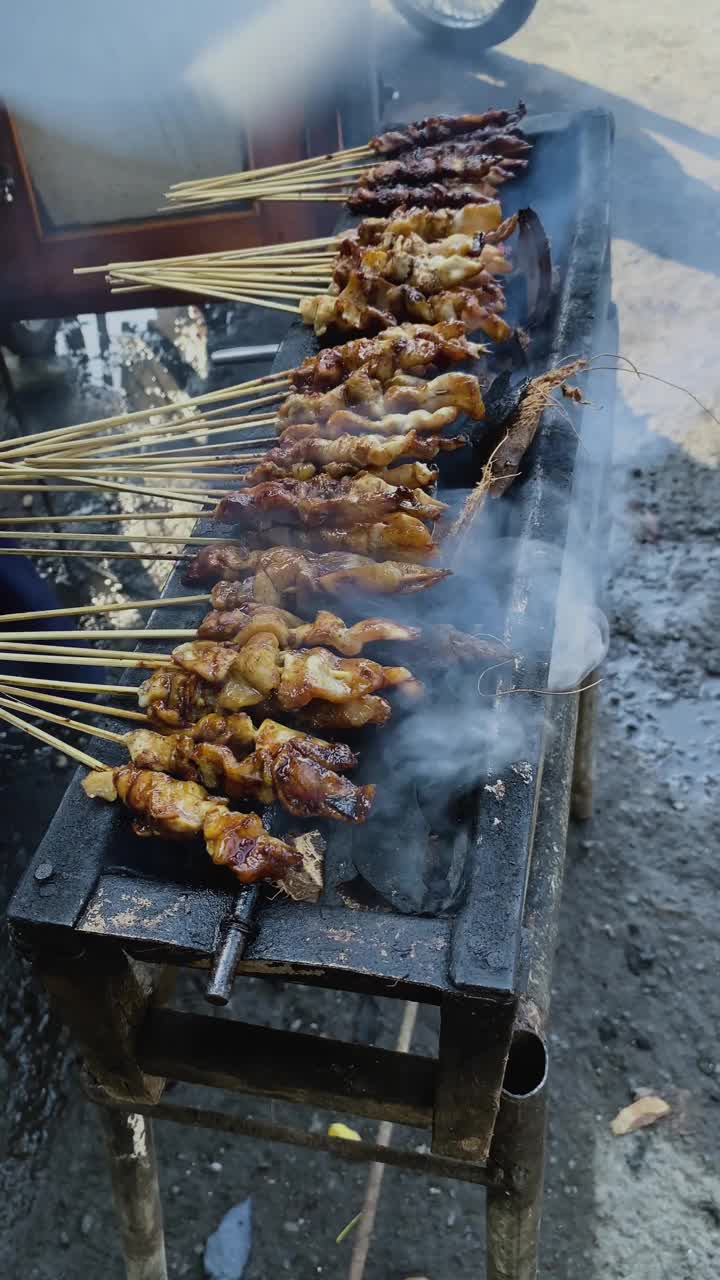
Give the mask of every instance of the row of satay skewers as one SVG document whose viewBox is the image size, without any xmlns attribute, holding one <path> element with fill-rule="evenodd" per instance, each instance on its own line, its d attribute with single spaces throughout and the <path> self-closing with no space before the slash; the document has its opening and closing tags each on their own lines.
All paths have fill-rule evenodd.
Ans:
<svg viewBox="0 0 720 1280">
<path fill-rule="evenodd" d="M 485 410 L 478 378 L 451 367 L 484 354 L 466 335 L 478 328 L 498 340 L 507 336 L 496 277 L 508 269 L 501 243 L 514 229 L 486 189 L 470 204 L 467 190 L 435 213 L 419 209 L 363 223 L 351 236 L 246 255 L 214 255 L 212 273 L 226 273 L 247 300 L 279 298 L 279 290 L 326 284 L 326 292 L 300 303 L 304 319 L 322 333 L 327 327 L 375 333 L 320 352 L 297 368 L 175 405 L 7 441 L 0 451 L 0 487 L 141 494 L 182 504 L 172 515 L 192 516 L 234 482 L 211 514 L 241 530 L 243 542 L 200 536 L 186 540 L 198 553 L 156 550 L 176 538 L 103 534 L 107 546 L 62 550 L 62 555 L 147 558 L 148 551 L 116 549 L 116 542 L 149 543 L 156 558 L 183 560 L 185 581 L 212 586 L 212 610 L 197 632 L 148 630 L 142 638 L 184 640 L 169 655 L 67 647 L 68 632 L 46 633 L 42 644 L 16 632 L 3 637 L 1 660 L 151 668 L 141 687 L 113 686 L 114 696 L 138 696 L 140 711 L 105 707 L 104 713 L 142 723 L 128 733 L 92 731 L 126 747 L 131 763 L 111 768 L 27 722 L 27 714 L 77 728 L 76 721 L 42 708 L 93 709 L 75 695 L 109 687 L 57 681 L 52 692 L 30 676 L 6 677 L 0 688 L 0 717 L 69 752 L 92 769 L 84 784 L 89 794 L 121 799 L 135 814 L 136 831 L 180 838 L 203 835 L 210 856 L 246 882 L 269 878 L 285 886 L 302 862 L 301 848 L 267 834 L 257 814 L 231 812 L 227 802 L 280 803 L 292 816 L 364 821 L 372 804 L 373 785 L 355 786 L 345 775 L 358 758 L 346 745 L 319 736 L 386 722 L 392 713 L 387 690 L 406 700 L 422 696 L 422 684 L 407 667 L 382 665 L 361 654 L 366 643 L 420 641 L 419 631 L 388 618 L 367 618 L 351 627 L 321 605 L 353 592 L 378 596 L 425 590 L 450 572 L 430 563 L 437 551 L 435 527 L 447 508 L 431 494 L 438 454 L 467 447 L 468 436 L 441 434 L 462 413 L 480 423 Z M 472 514 L 487 492 L 501 493 L 512 482 L 550 391 L 570 373 L 566 368 L 531 383 L 530 413 L 521 405 L 488 455 L 482 483 L 466 504 Z M 498 656 L 498 647 L 447 628 L 425 631 L 416 670 L 433 660 L 480 666 Z M 208 297 L 207 258 L 165 262 L 171 288 L 184 276 Z M 477 148 L 501 131 L 511 154 L 522 142 L 506 112 L 502 120 L 473 122 Z M 160 267 L 127 263 L 115 276 L 121 288 L 141 288 L 160 279 Z M 445 130 L 458 137 L 459 123 L 432 121 L 408 127 L 413 146 Z M 97 543 L 95 533 L 35 533 L 35 541 Z M 87 631 L 83 639 L 136 639 L 139 633 Z M 241 430 L 257 433 L 241 446 L 217 438 Z M 23 534 L 0 530 L 1 538 L 25 537 L 37 517 L 23 517 Z M 59 554 L 56 548 L 18 547 L 17 554 Z M 37 621 L 39 615 L 12 615 L 12 622 Z M 439 203 L 426 185 L 427 205 Z"/>
<path fill-rule="evenodd" d="M 419 552 L 393 522 L 399 515 L 423 523 L 441 517 L 443 506 L 427 491 L 435 475 L 426 461 L 405 460 L 432 440 L 435 450 L 445 438 L 417 432 L 411 441 L 402 413 L 386 414 L 388 406 L 428 417 L 444 413 L 443 426 L 460 411 L 482 420 L 481 385 L 473 375 L 449 371 L 424 382 L 402 370 L 444 366 L 479 354 L 461 333 L 443 325 L 434 329 L 410 328 L 326 350 L 285 376 L 291 386 L 277 412 L 281 442 L 239 478 L 239 489 L 222 497 L 215 514 L 251 529 L 276 545 L 249 548 L 245 543 L 208 539 L 184 569 L 187 580 L 212 584 L 212 610 L 196 633 L 157 630 L 78 633 L 84 639 L 187 640 L 169 655 L 68 647 L 72 632 L 46 632 L 41 643 L 18 631 L 4 636 L 2 660 L 152 668 L 141 688 L 114 686 L 114 695 L 139 697 L 140 712 L 104 707 L 105 714 L 142 720 L 143 727 L 123 736 L 104 729 L 98 736 L 123 741 L 132 763 L 109 770 L 77 748 L 71 754 L 93 769 L 85 784 L 92 794 L 120 797 L 138 816 L 142 831 L 178 837 L 203 834 L 212 857 L 246 881 L 269 877 L 283 884 L 282 865 L 293 868 L 304 856 L 292 843 L 266 835 L 256 814 L 234 814 L 208 790 L 260 805 L 277 799 L 291 815 L 364 821 L 372 801 L 373 787 L 357 787 L 344 775 L 356 760 L 350 750 L 316 735 L 388 722 L 391 712 L 387 689 L 416 699 L 422 686 L 406 667 L 388 667 L 360 655 L 365 643 L 420 641 L 419 631 L 386 618 L 369 618 L 347 628 L 339 616 L 322 609 L 309 624 L 283 608 L 291 600 L 301 610 L 352 591 L 378 596 L 422 590 L 446 576 L 448 569 L 417 562 Z M 41 708 L 53 704 L 88 710 L 74 695 L 98 688 L 66 682 L 62 693 L 28 677 L 6 677 L 2 684 L 0 718 L 29 729 L 26 717 L 58 716 Z M 43 468 L 49 458 L 138 429 L 136 416 L 128 420 L 89 424 L 86 438 L 78 427 L 27 439 L 19 465 L 26 468 L 28 450 Z M 499 656 L 497 647 L 447 629 L 427 631 L 418 652 L 428 661 L 481 665 Z M 278 534 L 292 531 L 316 546 L 331 538 L 369 540 L 368 530 L 381 526 L 374 545 L 393 546 L 395 559 L 381 560 L 349 550 L 326 551 L 278 545 Z M 500 443 L 516 469 L 512 422 Z M 31 712 L 17 701 L 18 691 L 43 705 Z M 256 383 L 230 391 L 231 399 L 259 391 Z M 523 450 L 529 443 L 525 422 L 514 423 Z M 501 464 L 496 472 L 490 471 L 501 491 L 509 479 Z M 292 715 L 298 727 L 289 731 L 276 717 Z M 569 372 L 559 369 L 550 380 L 556 386 Z M 408 409 L 407 397 L 431 407 Z M 84 476 L 74 451 L 71 467 Z M 246 708 L 262 718 L 257 729 Z M 317 435 L 291 429 L 312 426 Z M 207 597 L 181 597 L 184 604 Z M 194 500 L 205 505 L 209 492 Z M 47 731 L 32 729 L 49 742 Z"/>
<path fill-rule="evenodd" d="M 162 287 L 186 293 L 259 305 L 297 314 L 319 337 L 329 330 L 370 334 L 406 321 L 431 324 L 461 319 L 467 333 L 482 331 L 495 342 L 506 341 L 512 331 L 502 317 L 505 304 L 500 278 L 511 270 L 504 246 L 518 226 L 518 214 L 504 220 L 499 202 L 493 199 L 455 209 L 410 208 L 382 218 L 368 218 L 342 235 L 290 244 L 142 262 L 110 263 L 95 267 L 75 269 L 80 274 L 104 271 L 113 292 L 124 293 Z"/>
</svg>

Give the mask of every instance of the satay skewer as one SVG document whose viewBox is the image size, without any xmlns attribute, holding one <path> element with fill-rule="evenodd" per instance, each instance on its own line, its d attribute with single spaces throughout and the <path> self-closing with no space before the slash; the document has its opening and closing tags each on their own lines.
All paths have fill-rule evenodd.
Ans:
<svg viewBox="0 0 720 1280">
<path fill-rule="evenodd" d="M 282 386 L 289 382 L 289 371 L 275 372 L 250 381 L 206 393 L 187 401 L 169 402 L 127 413 L 66 427 L 40 431 L 6 439 L 0 448 L 0 457 L 5 457 L 12 448 L 26 449 L 35 442 L 47 443 L 51 440 L 68 439 L 85 436 L 93 436 L 108 430 L 161 415 L 189 411 L 199 406 L 231 400 L 236 396 L 241 396 L 267 384 L 283 395 Z"/>
<path fill-rule="evenodd" d="M 30 674 L 19 676 L 2 674 L 2 684 L 17 686 L 27 690 L 33 688 L 57 690 L 62 689 L 74 692 L 105 694 L 111 693 L 115 696 L 137 697 L 137 688 L 130 685 L 114 685 L 77 681 L 50 680 L 36 677 Z"/>
<path fill-rule="evenodd" d="M 95 737 L 101 740 L 111 741 L 121 744 L 125 742 L 125 734 L 109 730 L 54 713 L 13 697 L 8 697 L 0 694 L 0 706 L 10 711 L 20 711 L 37 719 L 60 725 L 85 735 Z"/>
<path fill-rule="evenodd" d="M 46 619 L 54 617 L 94 615 L 148 608 L 168 607 L 172 606 L 203 603 L 211 601 L 210 593 L 162 597 L 149 599 L 131 600 L 124 602 L 100 603 L 63 607 L 53 609 L 39 610 L 0 614 L 0 625 L 10 622 L 15 622 Z"/>
<path fill-rule="evenodd" d="M 304 861 L 301 849 L 294 844 L 269 836 L 256 812 L 244 813 L 229 810 L 225 798 L 211 796 L 200 784 L 180 781 L 160 771 L 145 770 L 132 765 L 115 768 L 18 716 L 4 707 L 0 707 L 0 719 L 90 769 L 90 774 L 82 782 L 87 794 L 110 800 L 120 798 L 142 823 L 144 832 L 188 840 L 201 837 L 213 862 L 226 867 L 244 884 L 273 879 L 283 889 L 287 875 L 302 869 Z"/>
<path fill-rule="evenodd" d="M 127 720 L 137 723 L 148 724 L 149 720 L 147 716 L 140 712 L 125 708 L 120 708 L 101 703 L 94 703 L 83 700 L 44 693 L 30 684 L 17 686 L 6 684 L 8 677 L 4 676 L 0 682 L 0 693 L 16 697 L 20 693 L 36 702 L 52 704 L 89 712 L 103 717 Z"/>
<path fill-rule="evenodd" d="M 135 551 L 104 549 L 99 549 L 36 547 L 1 547 L 0 556 L 14 556 L 33 557 L 54 556 L 59 558 L 78 557 L 89 559 L 109 560 L 114 559 L 131 559 L 148 561 L 180 561 L 187 562 L 190 558 L 183 553 Z"/>
<path fill-rule="evenodd" d="M 0 710 L 0 720 L 4 721 L 21 730 L 30 736 L 52 747 L 62 754 L 66 755 L 89 768 L 94 770 L 107 768 L 104 762 L 67 743 L 37 726 L 33 726 L 2 706 Z"/>
</svg>

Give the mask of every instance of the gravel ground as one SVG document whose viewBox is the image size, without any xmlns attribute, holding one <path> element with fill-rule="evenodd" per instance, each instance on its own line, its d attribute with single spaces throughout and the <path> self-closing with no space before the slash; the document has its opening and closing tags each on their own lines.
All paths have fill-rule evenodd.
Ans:
<svg viewBox="0 0 720 1280">
<path fill-rule="evenodd" d="M 715 1280 L 720 1258 L 720 1069 L 717 1044 L 718 751 L 720 719 L 718 512 L 720 502 L 718 427 L 695 403 L 674 390 L 629 376 L 622 382 L 613 490 L 614 522 L 607 603 L 613 637 L 600 704 L 596 817 L 570 837 L 553 1009 L 551 1133 L 543 1240 L 543 1275 L 572 1280 L 580 1274 L 605 1280 Z M 391 110 L 398 117 L 525 98 L 532 111 L 605 104 L 616 113 L 614 291 L 620 314 L 622 349 L 642 367 L 689 387 L 717 412 L 720 405 L 706 318 L 720 302 L 717 203 L 719 146 L 705 128 L 715 80 L 710 51 L 717 10 L 701 0 L 692 23 L 667 2 L 647 9 L 613 0 L 602 8 L 541 2 L 528 26 L 501 50 L 469 64 L 442 58 L 419 42 L 390 12 L 382 13 L 383 72 L 401 95 Z M 10 1097 L 2 1132 L 0 1255 L 3 1275 L 49 1280 L 121 1276 L 98 1133 L 77 1093 L 64 1045 L 17 960 L 7 954 L 2 1009 Z M 245 1280 L 285 1272 L 296 1279 L 345 1274 L 353 1237 L 337 1248 L 333 1237 L 361 1206 L 364 1174 L 324 1159 L 248 1141 L 220 1144 L 210 1135 L 167 1127 L 158 1133 L 172 1276 L 202 1277 L 201 1248 L 225 1211 L 252 1193 L 254 1199 L 254 1245 Z M 476 1275 L 483 1231 L 480 1193 L 388 1171 L 367 1274 L 385 1280 L 421 1275 L 440 1280 Z M 247 981 L 235 992 L 235 1016 L 391 1044 L 400 1010 L 386 1002 Z M 1 868 L 6 892 L 39 837 L 64 788 L 66 774 L 52 754 L 29 752 L 13 739 L 2 745 L 3 803 L 12 812 Z M 78 353 L 66 358 L 51 389 L 25 391 L 20 404 L 31 422 L 96 416 L 87 396 L 93 373 Z M 645 1132 L 614 1139 L 608 1126 L 617 1110 L 646 1088 L 659 1093 L 672 1104 L 671 1117 Z M 422 1011 L 414 1046 L 432 1053 L 437 1029 L 434 1011 Z M 251 1113 L 287 1121 L 298 1112 L 252 1102 Z M 63 593 L 83 599 L 88 583 L 74 579 L 62 584 Z M 191 976 L 182 984 L 183 1003 L 198 997 L 199 981 Z M 211 321 L 211 336 L 225 340 L 219 311 Z M 172 373 L 183 386 L 190 371 L 181 361 Z M 303 1122 L 319 1127 L 328 1117 L 307 1112 Z M 193 351 L 173 333 L 184 359 Z"/>
</svg>

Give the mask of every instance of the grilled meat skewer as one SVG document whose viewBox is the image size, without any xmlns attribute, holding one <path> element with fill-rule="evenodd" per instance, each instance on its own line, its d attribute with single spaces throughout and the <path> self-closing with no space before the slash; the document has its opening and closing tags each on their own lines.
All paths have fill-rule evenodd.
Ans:
<svg viewBox="0 0 720 1280">
<path fill-rule="evenodd" d="M 374 786 L 357 787 L 339 773 L 357 764 L 357 757 L 343 744 L 335 745 L 288 728 L 271 720 L 265 720 L 256 731 L 246 716 L 253 731 L 253 750 L 248 753 L 237 747 L 237 733 L 231 734 L 232 745 L 218 734 L 210 740 L 205 725 L 210 719 L 222 723 L 221 717 L 206 717 L 189 731 L 164 735 L 144 728 L 125 735 L 125 741 L 133 764 L 140 768 L 158 770 L 203 784 L 208 790 L 219 790 L 233 800 L 249 801 L 266 805 L 276 799 L 296 818 L 327 818 L 358 823 L 366 820 L 375 792 Z"/>
<path fill-rule="evenodd" d="M 370 378 L 363 370 L 358 370 L 333 389 L 323 392 L 291 392 L 283 402 L 277 413 L 282 440 L 289 426 L 312 424 L 317 427 L 329 423 L 329 429 L 315 431 L 316 435 L 333 434 L 337 413 L 352 413 L 365 422 L 364 430 L 384 430 L 374 423 L 384 423 L 388 416 L 423 411 L 430 415 L 439 410 L 448 408 L 467 413 L 477 421 L 484 416 L 484 406 L 479 381 L 474 375 L 458 372 L 441 374 L 428 381 L 409 374 L 396 374 L 384 388 L 378 380 Z"/>
<path fill-rule="evenodd" d="M 444 115 L 427 117 L 375 136 L 370 139 L 369 146 L 375 153 L 390 155 L 417 147 L 440 144 L 462 136 L 500 133 L 514 131 L 526 114 L 526 107 L 521 101 L 514 111 L 495 109 L 479 114 L 466 114 L 458 116 Z"/>
<path fill-rule="evenodd" d="M 367 644 L 375 642 L 401 641 L 405 642 L 418 640 L 421 634 L 419 629 L 382 618 L 368 618 L 347 627 L 341 618 L 331 612 L 320 610 L 312 622 L 305 622 L 291 613 L 272 606 L 245 602 L 240 605 L 226 604 L 236 584 L 218 583 L 211 594 L 218 602 L 218 607 L 209 612 L 198 627 L 197 638 L 219 641 L 231 640 L 240 645 L 259 632 L 273 632 L 283 648 L 293 649 L 323 646 L 349 657 L 359 655 Z"/>
<path fill-rule="evenodd" d="M 133 825 L 136 834 L 143 836 L 156 835 L 173 840 L 185 840 L 202 837 L 212 861 L 217 865 L 227 867 L 243 884 L 282 879 L 288 869 L 302 865 L 302 854 L 291 844 L 268 834 L 258 815 L 229 812 L 226 800 L 209 796 L 204 787 L 193 781 L 180 781 L 163 773 L 129 765 L 90 772 L 83 781 L 83 788 L 89 796 L 112 801 L 118 798 L 136 815 Z"/>
<path fill-rule="evenodd" d="M 243 475 L 244 483 L 250 485 L 284 476 L 295 476 L 300 479 L 309 478 L 314 473 L 304 474 L 305 467 L 334 469 L 329 474 L 341 475 L 373 468 L 384 468 L 403 457 L 413 456 L 421 460 L 432 460 L 441 452 L 454 451 L 467 445 L 467 437 L 460 435 L 453 437 L 444 437 L 437 435 L 422 435 L 416 430 L 409 430 L 404 435 L 386 436 L 370 433 L 358 436 L 344 434 L 334 439 L 312 436 L 280 446 L 268 451 L 264 460 Z"/>
<path fill-rule="evenodd" d="M 251 551 L 233 543 L 219 543 L 203 548 L 190 562 L 183 575 L 187 583 L 241 582 L 250 578 L 243 599 L 281 605 L 285 596 L 341 595 L 350 588 L 373 594 L 403 594 L 422 590 L 450 575 L 450 570 L 390 561 L 377 562 L 363 556 L 340 552 L 314 553 L 281 547 Z"/>
<path fill-rule="evenodd" d="M 350 373 L 361 369 L 385 386 L 397 373 L 414 369 L 420 371 L 433 365 L 450 364 L 477 358 L 483 353 L 483 348 L 468 341 L 462 323 L 448 322 L 432 326 L 423 324 L 404 324 L 387 330 L 373 338 L 360 338 L 321 351 L 315 356 L 309 357 L 288 376 L 293 387 L 305 391 L 324 391 L 336 386 L 345 380 Z"/>
<path fill-rule="evenodd" d="M 273 524 L 299 525 L 310 528 L 319 526 L 345 527 L 374 523 L 398 512 L 404 512 L 428 521 L 439 519 L 447 509 L 446 505 L 422 491 L 393 486 L 372 473 L 360 472 L 352 477 L 348 476 L 336 479 L 326 474 L 320 474 L 307 481 L 300 481 L 287 477 L 279 480 L 264 482 L 226 495 L 215 510 L 215 518 L 223 522 L 258 528 Z"/>
</svg>

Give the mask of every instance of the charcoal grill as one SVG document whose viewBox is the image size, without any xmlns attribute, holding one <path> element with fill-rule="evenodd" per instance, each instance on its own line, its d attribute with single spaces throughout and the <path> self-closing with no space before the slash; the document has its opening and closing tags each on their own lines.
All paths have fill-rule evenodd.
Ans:
<svg viewBox="0 0 720 1280">
<path fill-rule="evenodd" d="M 454 892 L 432 909 L 380 894 L 350 903 L 343 885 L 361 861 L 339 836 L 330 843 L 325 894 L 318 904 L 269 901 L 241 894 L 201 857 L 168 844 L 136 841 L 120 808 L 90 805 L 75 777 L 10 906 L 11 927 L 80 1044 L 109 1140 L 114 1189 L 130 1279 L 160 1280 L 167 1275 L 150 1119 L 158 1117 L 323 1149 L 347 1160 L 372 1159 L 488 1187 L 488 1275 L 494 1280 L 527 1280 L 536 1274 L 542 1179 L 550 979 L 571 795 L 582 817 L 588 812 L 594 689 L 578 695 L 524 698 L 522 758 L 498 770 L 491 742 L 503 743 L 515 698 L 490 700 L 487 775 L 472 796 L 471 841 Z M 569 550 L 597 566 L 604 535 L 605 482 L 611 449 L 613 387 L 607 375 L 589 374 L 581 383 L 592 406 L 569 417 L 551 404 L 524 465 L 524 476 L 503 502 L 503 531 L 515 549 L 502 612 L 527 657 L 514 674 L 517 687 L 542 688 L 547 683 L 560 588 Z M 507 189 L 506 207 L 535 206 L 549 232 L 559 284 L 551 319 L 536 344 L 539 367 L 618 348 L 610 295 L 609 180 L 612 121 L 602 112 L 538 117 L 527 125 L 535 146 L 529 174 Z M 213 970 L 210 996 L 223 1000 L 234 975 L 253 974 L 440 1005 L 441 1027 L 437 1060 L 162 1008 L 163 977 L 179 965 Z M 161 1100 L 168 1078 L 286 1100 L 432 1130 L 431 1152 L 421 1154 L 338 1140 Z M 296 326 L 282 345 L 274 368 L 291 368 L 316 347 L 309 333 Z M 195 626 L 199 618 L 186 609 L 163 609 L 148 625 Z M 482 546 L 484 514 L 471 536 Z M 544 563 L 544 590 L 537 590 L 539 561 Z M 178 594 L 177 574 L 172 576 L 167 593 Z"/>
</svg>

